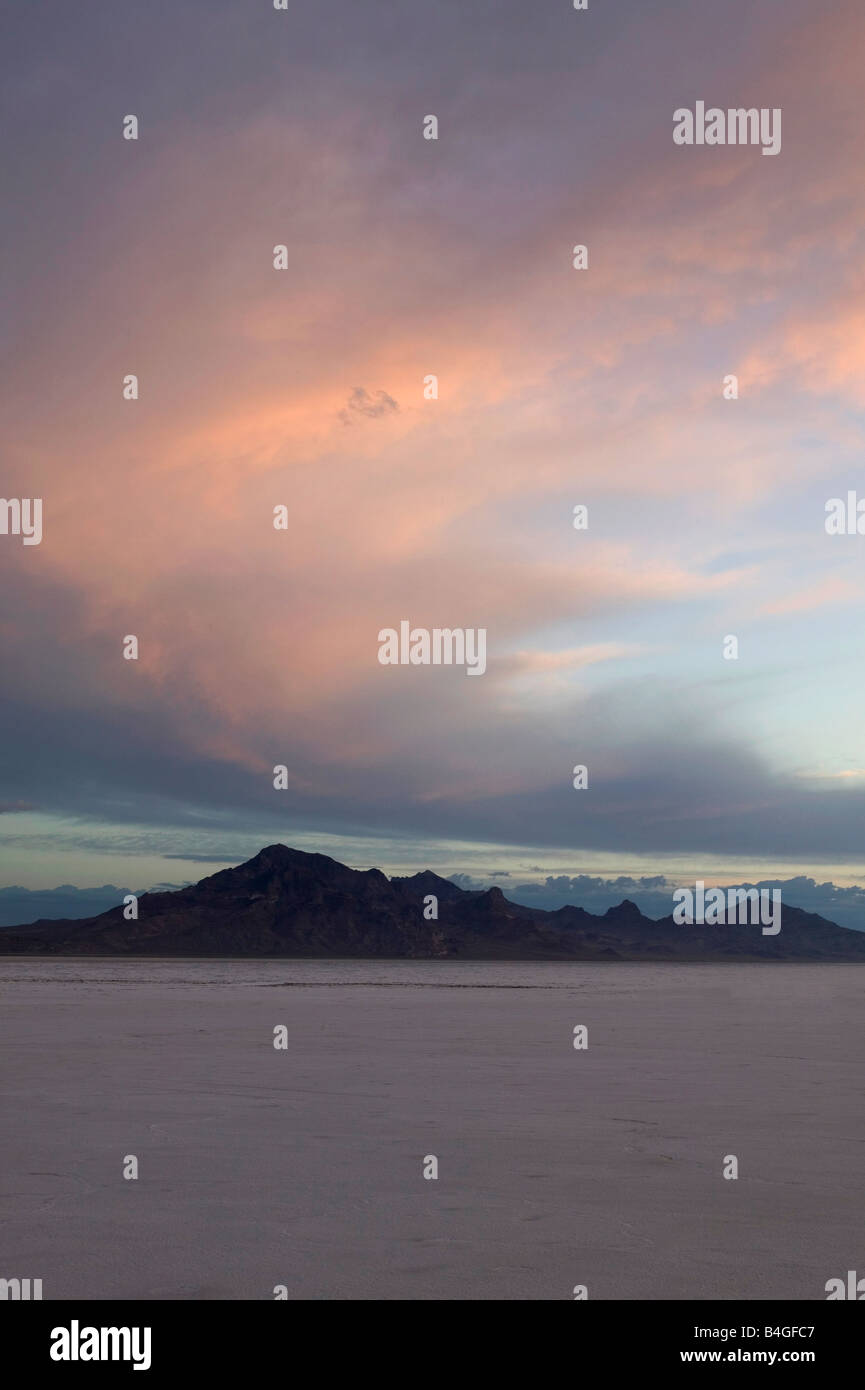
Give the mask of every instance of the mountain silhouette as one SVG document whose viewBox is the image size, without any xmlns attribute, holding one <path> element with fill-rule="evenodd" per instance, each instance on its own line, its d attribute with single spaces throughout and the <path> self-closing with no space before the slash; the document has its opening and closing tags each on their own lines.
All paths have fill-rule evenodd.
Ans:
<svg viewBox="0 0 865 1390">
<path fill-rule="evenodd" d="M 682 961 L 865 961 L 865 935 L 782 903 L 780 934 L 764 937 L 759 925 L 677 925 L 670 916 L 653 922 L 628 900 L 598 916 L 572 905 L 549 911 L 522 906 L 507 899 L 498 887 L 469 892 L 428 870 L 409 877 L 388 878 L 378 869 L 354 870 L 329 857 L 273 844 L 236 868 L 223 870 L 178 891 L 146 893 L 138 899 L 138 919 L 124 920 L 122 904 L 92 918 L 44 921 L 0 930 L 0 954 L 172 956 L 262 956 L 354 958 Z M 437 898 L 437 920 L 424 915 L 429 896 Z"/>
</svg>

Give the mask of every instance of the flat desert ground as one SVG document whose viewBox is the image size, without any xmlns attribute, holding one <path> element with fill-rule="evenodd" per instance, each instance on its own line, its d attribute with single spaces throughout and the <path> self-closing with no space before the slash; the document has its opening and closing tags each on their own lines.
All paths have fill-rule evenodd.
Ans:
<svg viewBox="0 0 865 1390">
<path fill-rule="evenodd" d="M 575 1285 L 586 1285 L 589 1299 L 825 1299 L 825 1281 L 864 1268 L 865 1070 L 862 1063 L 864 966 L 550 964 L 417 962 L 32 960 L 0 961 L 3 1117 L 0 1141 L 0 1277 L 42 1278 L 44 1299 L 271 1299 L 282 1284 L 290 1299 L 571 1300 Z M 577 1024 L 589 1029 L 586 1050 L 572 1046 Z M 425 1157 L 437 1158 L 438 1178 L 424 1179 Z M 122 1176 L 130 1155 L 138 1159 L 138 1180 Z M 724 1179 L 725 1159 L 738 1160 L 738 1179 Z M 286 1029 L 286 1048 L 272 1045 L 279 1025 Z"/>
</svg>

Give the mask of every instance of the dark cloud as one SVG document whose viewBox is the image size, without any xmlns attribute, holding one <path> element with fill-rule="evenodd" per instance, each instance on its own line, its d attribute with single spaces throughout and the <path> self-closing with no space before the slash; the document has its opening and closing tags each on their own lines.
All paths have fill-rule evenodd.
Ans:
<svg viewBox="0 0 865 1390">
<path fill-rule="evenodd" d="M 351 424 L 353 416 L 359 415 L 371 418 L 377 418 L 399 411 L 399 405 L 389 394 L 382 390 L 378 390 L 373 398 L 364 387 L 355 387 L 344 409 L 339 412 L 339 417 L 345 425 Z"/>
<path fill-rule="evenodd" d="M 754 747 L 705 732 L 711 720 L 693 691 L 659 700 L 660 687 L 624 688 L 568 703 L 539 722 L 531 708 L 519 715 L 486 701 L 467 708 L 462 682 L 418 682 L 409 699 L 399 683 L 346 692 L 344 712 L 337 692 L 329 708 L 334 746 L 350 727 L 370 738 L 382 726 L 394 730 L 394 742 L 369 765 L 328 760 L 301 726 L 282 736 L 271 728 L 249 729 L 248 753 L 269 767 L 280 750 L 298 784 L 276 798 L 269 775 L 186 745 L 176 711 L 187 699 L 179 679 L 172 688 L 173 702 L 158 700 L 128 713 L 92 689 L 90 703 L 74 690 L 68 672 L 56 670 L 58 646 L 47 640 L 42 647 L 45 678 L 26 700 L 7 689 L 2 707 L 4 729 L 11 734 L 5 752 L 6 805 L 25 800 L 35 784 L 52 791 L 43 811 L 113 825 L 172 826 L 231 837 L 238 832 L 291 843 L 292 831 L 391 836 L 397 834 L 521 846 L 527 841 L 557 848 L 689 857 L 720 855 L 835 862 L 861 859 L 861 827 L 865 820 L 865 789 L 838 782 L 820 786 L 770 769 Z M 480 798 L 470 788 L 496 776 L 504 738 L 522 770 L 518 787 Z M 589 790 L 573 791 L 570 774 L 573 727 L 579 727 L 581 746 L 591 750 Z M 195 731 L 217 746 L 224 728 L 217 710 L 201 708 Z M 440 776 L 456 784 L 447 795 L 429 796 Z M 411 726 L 425 729 L 424 741 L 411 741 Z M 229 862 L 209 852 L 200 862 Z"/>
<path fill-rule="evenodd" d="M 233 854 L 225 855 L 190 852 L 186 854 L 176 854 L 168 853 L 161 856 L 166 859 L 173 859 L 196 863 L 219 863 L 229 865 L 236 865 L 245 861 L 249 856 L 245 854 Z"/>
</svg>

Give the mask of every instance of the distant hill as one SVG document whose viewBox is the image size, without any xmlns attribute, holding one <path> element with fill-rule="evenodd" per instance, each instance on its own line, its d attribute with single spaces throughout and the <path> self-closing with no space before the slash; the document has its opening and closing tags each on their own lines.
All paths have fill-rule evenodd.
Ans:
<svg viewBox="0 0 865 1390">
<path fill-rule="evenodd" d="M 51 889 L 31 890 L 15 886 L 0 888 L 0 928 L 41 918 L 46 920 L 65 918 L 73 920 L 95 915 L 114 907 L 131 890 L 110 884 L 83 889 L 66 884 Z M 164 887 L 182 886 L 165 884 Z"/>
<path fill-rule="evenodd" d="M 713 960 L 865 961 L 865 935 L 782 903 L 781 932 L 776 936 L 763 936 L 758 925 L 680 926 L 669 917 L 653 922 L 626 900 L 599 917 L 571 905 L 551 912 L 518 905 L 506 899 L 499 888 L 470 892 L 427 870 L 411 877 L 389 879 L 377 869 L 353 870 L 328 857 L 273 844 L 239 867 L 223 870 L 179 891 L 146 893 L 138 901 L 138 921 L 125 921 L 121 905 L 88 919 L 42 921 L 0 931 L 0 954 L 167 956 L 245 956 L 553 960 Z M 424 919 L 424 899 L 430 894 L 438 898 L 438 920 Z"/>
</svg>

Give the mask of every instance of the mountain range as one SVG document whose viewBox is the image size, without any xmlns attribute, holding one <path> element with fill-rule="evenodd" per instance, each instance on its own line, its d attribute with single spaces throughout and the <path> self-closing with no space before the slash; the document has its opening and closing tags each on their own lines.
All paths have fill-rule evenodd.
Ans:
<svg viewBox="0 0 865 1390">
<path fill-rule="evenodd" d="M 865 961 L 865 932 L 853 931 L 784 903 L 780 931 L 776 936 L 763 935 L 759 925 L 675 925 L 671 915 L 655 922 L 627 900 L 598 916 L 574 905 L 548 911 L 511 902 L 498 887 L 469 892 L 430 871 L 389 879 L 378 869 L 354 870 L 329 857 L 273 844 L 242 865 L 220 871 L 180 890 L 145 893 L 137 901 L 137 920 L 125 920 L 122 904 L 91 918 L 42 921 L 0 930 L 0 954 L 187 957 L 220 956 L 447 959 L 718 961 Z M 430 897 L 436 898 L 437 919 L 428 919 Z"/>
</svg>

